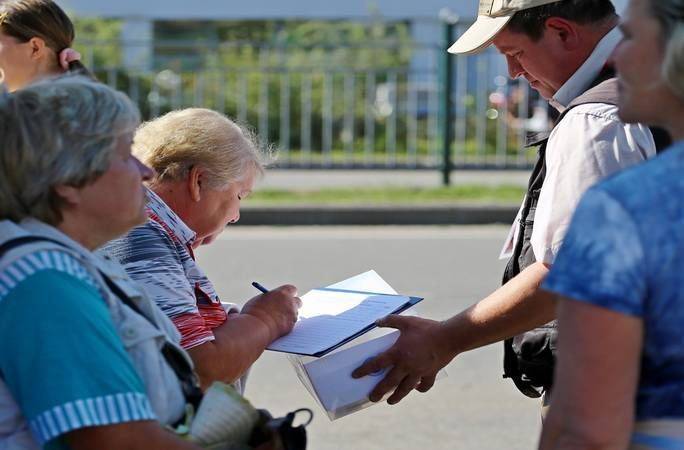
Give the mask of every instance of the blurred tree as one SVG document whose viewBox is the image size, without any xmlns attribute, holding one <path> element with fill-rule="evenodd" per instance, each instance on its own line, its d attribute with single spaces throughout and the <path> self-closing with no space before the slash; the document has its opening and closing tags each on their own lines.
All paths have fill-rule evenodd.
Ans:
<svg viewBox="0 0 684 450">
<path fill-rule="evenodd" d="M 419 155 L 429 152 L 429 114 L 422 103 L 412 119 L 408 104 L 409 78 L 415 45 L 412 39 L 410 23 L 401 21 L 390 22 L 376 13 L 365 21 L 159 21 L 154 24 L 154 70 L 148 73 L 130 72 L 124 68 L 120 42 L 122 23 L 118 20 L 76 18 L 77 48 L 84 56 L 84 62 L 94 70 L 98 78 L 129 94 L 138 104 L 145 119 L 182 107 L 202 106 L 219 110 L 259 131 L 263 140 L 296 150 L 310 150 L 315 154 L 327 149 L 338 151 L 351 149 L 361 157 L 368 146 L 377 154 L 388 148 L 405 154 L 409 144 L 409 121 L 414 120 L 415 135 L 413 144 Z M 495 134 L 492 128 L 487 128 L 488 145 Z M 468 129 L 474 126 L 475 117 L 469 117 Z"/>
<path fill-rule="evenodd" d="M 121 20 L 95 18 L 75 17 L 73 21 L 76 35 L 75 48 L 82 53 L 86 65 L 93 67 L 120 66 L 122 62 L 120 43 L 122 24 Z"/>
</svg>

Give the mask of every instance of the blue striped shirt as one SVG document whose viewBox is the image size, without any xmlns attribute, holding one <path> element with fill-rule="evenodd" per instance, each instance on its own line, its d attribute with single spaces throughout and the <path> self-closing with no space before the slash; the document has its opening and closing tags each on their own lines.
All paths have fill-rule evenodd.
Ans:
<svg viewBox="0 0 684 450">
<path fill-rule="evenodd" d="M 67 433 L 84 427 L 108 425 L 134 421 L 155 419 L 143 385 L 118 335 L 107 306 L 92 277 L 76 259 L 61 251 L 52 250 L 32 253 L 15 261 L 0 273 L 0 374 L 29 424 L 33 436 L 45 449 L 69 449 L 63 436 Z"/>
</svg>

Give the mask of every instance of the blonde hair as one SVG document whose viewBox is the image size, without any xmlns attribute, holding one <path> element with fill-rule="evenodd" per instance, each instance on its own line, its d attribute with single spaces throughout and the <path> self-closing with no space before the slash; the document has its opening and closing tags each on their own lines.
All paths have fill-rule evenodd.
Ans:
<svg viewBox="0 0 684 450">
<path fill-rule="evenodd" d="M 662 31 L 662 39 L 665 49 L 665 53 L 662 70 L 662 76 L 665 81 L 672 90 L 680 99 L 684 100 L 684 0 L 650 0 L 650 7 L 652 15 L 660 24 Z"/>
<path fill-rule="evenodd" d="M 208 109 L 198 108 L 191 108 L 182 110 L 173 111 L 140 126 L 134 138 L 133 152 L 141 161 L 155 170 L 156 176 L 152 183 L 184 180 L 192 167 L 202 167 L 208 175 L 207 186 L 212 189 L 224 189 L 228 184 L 240 181 L 252 173 L 262 175 L 269 152 L 260 148 L 254 135 L 245 128 L 238 125 L 220 113 Z"/>
<path fill-rule="evenodd" d="M 139 114 L 136 108 L 126 96 L 104 85 L 80 76 L 65 76 L 36 83 L 13 93 L 0 93 L 0 193 L 0 220 L 7 219 L 17 222 L 30 216 L 52 225 L 58 225 L 62 219 L 61 210 L 64 201 L 55 192 L 55 186 L 64 185 L 80 187 L 95 180 L 108 169 L 118 136 L 126 132 L 132 132 L 139 123 Z"/>
</svg>

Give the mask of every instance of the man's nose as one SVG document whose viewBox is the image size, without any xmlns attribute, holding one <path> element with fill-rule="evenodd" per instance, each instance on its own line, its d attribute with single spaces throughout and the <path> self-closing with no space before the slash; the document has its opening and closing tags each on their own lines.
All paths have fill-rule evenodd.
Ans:
<svg viewBox="0 0 684 450">
<path fill-rule="evenodd" d="M 515 58 L 510 56 L 506 56 L 506 58 L 508 69 L 509 77 L 513 79 L 520 77 L 524 72 L 522 68 Z"/>
</svg>

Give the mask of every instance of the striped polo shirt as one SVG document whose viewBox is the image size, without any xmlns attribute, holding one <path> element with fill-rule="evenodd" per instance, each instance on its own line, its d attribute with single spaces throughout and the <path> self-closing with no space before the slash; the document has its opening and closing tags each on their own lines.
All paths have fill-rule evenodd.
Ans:
<svg viewBox="0 0 684 450">
<path fill-rule="evenodd" d="M 173 322 L 181 334 L 181 344 L 184 348 L 189 349 L 214 340 L 213 329 L 227 321 L 227 315 L 213 285 L 195 261 L 192 248 L 196 235 L 168 205 L 156 194 L 148 189 L 147 212 L 149 219 L 146 224 L 135 228 L 123 237 L 107 244 L 102 251 L 122 264 L 129 276 L 139 284 Z"/>
</svg>

